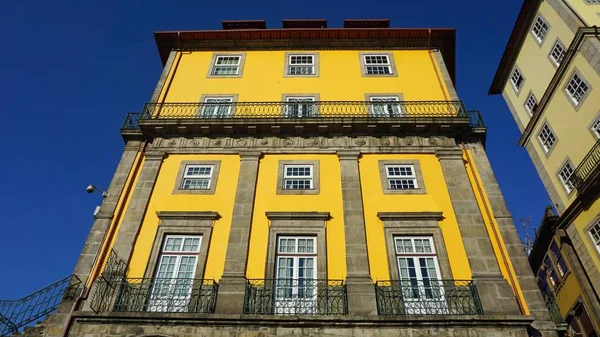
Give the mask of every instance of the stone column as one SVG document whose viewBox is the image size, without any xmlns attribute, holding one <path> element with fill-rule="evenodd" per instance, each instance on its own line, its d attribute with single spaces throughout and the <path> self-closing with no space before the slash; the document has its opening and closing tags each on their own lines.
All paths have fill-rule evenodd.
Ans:
<svg viewBox="0 0 600 337">
<path fill-rule="evenodd" d="M 355 151 L 338 151 L 341 171 L 342 195 L 346 250 L 347 278 L 348 306 L 349 314 L 355 316 L 363 316 L 377 315 L 375 291 L 370 272 L 367 248 L 363 203 L 358 160 L 361 152 Z"/>
<path fill-rule="evenodd" d="M 130 259 L 132 251 L 146 211 L 165 153 L 161 151 L 149 151 L 144 154 L 145 159 L 135 187 L 127 209 L 125 211 L 123 219 L 113 245 L 113 249 L 120 258 L 126 262 Z"/>
<path fill-rule="evenodd" d="M 445 150 L 438 150 L 437 153 L 442 169 L 457 221 L 472 273 L 473 281 L 477 287 L 483 308 L 485 314 L 520 314 L 516 299 L 510 286 L 501 273 L 496 256 L 492 247 L 490 235 L 487 230 L 465 167 L 462 156 L 462 151 L 458 148 Z"/>
<path fill-rule="evenodd" d="M 239 154 L 241 161 L 236 194 L 234 204 L 223 275 L 219 282 L 219 291 L 216 306 L 216 313 L 229 314 L 242 314 L 245 294 L 246 267 L 248 255 L 248 251 L 252 218 L 258 174 L 259 161 L 261 152 L 243 152 Z"/>
<path fill-rule="evenodd" d="M 141 143 L 140 141 L 129 141 L 126 145 L 112 180 L 107 190 L 108 195 L 103 201 L 98 212 L 94 217 L 94 221 L 86 242 L 84 245 L 82 252 L 74 269 L 74 274 L 83 282 L 85 283 L 90 274 L 104 239 L 106 232 L 110 226 L 117 203 L 119 199 L 124 192 L 124 185 L 129 174 L 133 174 L 132 169 L 133 164 Z"/>
</svg>

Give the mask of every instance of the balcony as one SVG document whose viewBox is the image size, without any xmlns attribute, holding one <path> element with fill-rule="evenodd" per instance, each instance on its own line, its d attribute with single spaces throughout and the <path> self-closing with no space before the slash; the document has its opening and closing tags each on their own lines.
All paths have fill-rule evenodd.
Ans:
<svg viewBox="0 0 600 337">
<path fill-rule="evenodd" d="M 348 310 L 346 284 L 341 280 L 293 279 L 247 279 L 244 303 L 244 314 L 269 315 L 346 315 Z"/>
<path fill-rule="evenodd" d="M 305 101 L 301 102 L 263 102 L 185 103 L 147 103 L 140 114 L 128 114 L 121 129 L 124 136 L 134 132 L 139 134 L 138 126 L 146 136 L 158 136 L 168 134 L 258 134 L 278 134 L 282 133 L 301 134 L 324 134 L 356 132 L 369 133 L 416 131 L 442 131 L 469 130 L 473 128 L 485 128 L 479 111 L 467 111 L 462 101 L 391 101 L 381 102 L 359 101 Z"/>
<path fill-rule="evenodd" d="M 458 280 L 440 280 L 433 279 L 429 280 L 378 281 L 375 286 L 378 312 L 381 316 L 400 315 L 482 315 L 483 311 L 477 290 L 472 281 Z"/>
<path fill-rule="evenodd" d="M 591 187 L 597 186 L 599 182 L 600 169 L 600 139 L 599 139 L 584 158 L 574 172 L 572 176 L 574 187 L 578 190 L 578 194 L 582 194 Z"/>
<path fill-rule="evenodd" d="M 214 280 L 194 279 L 133 278 L 110 282 L 110 292 L 104 292 L 104 295 L 93 300 L 100 302 L 93 305 L 106 311 L 121 312 L 149 312 L 172 313 L 214 313 L 218 286 Z"/>
</svg>

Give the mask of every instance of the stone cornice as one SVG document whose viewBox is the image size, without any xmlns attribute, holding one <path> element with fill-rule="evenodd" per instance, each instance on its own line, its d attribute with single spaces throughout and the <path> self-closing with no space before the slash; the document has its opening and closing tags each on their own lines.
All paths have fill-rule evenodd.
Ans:
<svg viewBox="0 0 600 337">
<path fill-rule="evenodd" d="M 429 221 L 438 221 L 442 220 L 443 216 L 442 217 L 442 212 L 378 212 L 377 215 L 382 221 L 401 221 L 408 220 L 412 221 L 416 220 Z"/>
<path fill-rule="evenodd" d="M 437 150 L 436 153 L 437 157 L 441 160 L 450 159 L 461 159 L 461 161 L 463 157 L 463 153 L 461 149 L 457 148 L 453 148 L 451 149 L 445 149 Z"/>
<path fill-rule="evenodd" d="M 163 220 L 166 219 L 171 219 L 192 220 L 217 220 L 220 216 L 218 212 L 208 211 L 158 211 L 156 213 L 159 219 Z"/>
<path fill-rule="evenodd" d="M 330 212 L 322 212 L 311 211 L 307 212 L 264 212 L 269 220 L 319 220 L 324 221 L 330 218 Z"/>
</svg>

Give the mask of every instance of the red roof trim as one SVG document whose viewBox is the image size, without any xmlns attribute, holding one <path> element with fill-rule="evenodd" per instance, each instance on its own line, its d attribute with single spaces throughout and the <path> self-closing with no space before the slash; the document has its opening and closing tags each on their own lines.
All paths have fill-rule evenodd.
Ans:
<svg viewBox="0 0 600 337">
<path fill-rule="evenodd" d="M 266 24 L 265 20 L 225 20 L 221 22 L 224 30 L 240 29 L 266 29 Z"/>
</svg>

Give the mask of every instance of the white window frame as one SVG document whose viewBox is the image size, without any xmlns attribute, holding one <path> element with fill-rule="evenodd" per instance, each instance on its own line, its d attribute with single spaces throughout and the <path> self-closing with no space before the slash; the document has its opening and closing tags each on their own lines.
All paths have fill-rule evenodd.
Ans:
<svg viewBox="0 0 600 337">
<path fill-rule="evenodd" d="M 214 173 L 214 165 L 209 165 L 187 164 L 184 169 L 182 180 L 180 188 L 182 190 L 209 190 L 211 186 L 213 173 Z M 190 185 L 194 181 L 207 181 L 207 184 L 205 188 L 190 188 L 189 185 L 186 189 L 186 182 L 190 181 Z M 202 169 L 209 168 L 211 172 L 208 174 L 190 174 L 188 170 L 194 168 L 198 168 Z"/>
<path fill-rule="evenodd" d="M 516 91 L 518 93 L 519 93 L 523 86 L 525 79 L 522 73 L 518 67 L 514 67 L 513 71 L 511 74 L 510 81 L 513 87 Z M 519 82 L 519 77 L 520 79 L 520 85 Z"/>
<path fill-rule="evenodd" d="M 557 39 L 550 52 L 549 56 L 550 58 L 556 66 L 560 66 L 560 65 L 564 58 L 566 53 L 566 49 L 559 39 Z M 563 51 L 558 51 L 559 49 Z"/>
<path fill-rule="evenodd" d="M 234 97 L 214 97 L 208 96 L 204 98 L 202 109 L 200 113 L 200 117 L 205 118 L 223 118 L 231 116 L 232 104 L 222 104 L 225 103 L 233 103 Z"/>
<path fill-rule="evenodd" d="M 363 62 L 365 69 L 365 75 L 392 75 L 394 74 L 391 61 L 390 56 L 385 54 L 368 54 L 363 56 Z M 368 63 L 367 58 L 374 58 L 381 57 L 385 57 L 386 62 L 380 62 Z M 380 69 L 387 69 L 387 73 L 384 71 L 383 73 L 377 72 L 372 72 L 376 69 Z"/>
<path fill-rule="evenodd" d="M 148 311 L 171 312 L 186 312 L 188 304 L 190 299 L 199 256 L 202 239 L 202 235 L 165 235 L 159 256 L 148 303 Z M 196 249 L 183 251 L 183 249 L 187 240 L 195 240 L 199 240 Z M 174 259 L 173 269 L 170 271 L 161 269 L 167 258 Z M 166 249 L 170 239 L 182 241 L 178 249 Z M 191 270 L 181 271 L 182 263 L 185 259 L 192 259 Z M 181 273 L 186 273 L 190 276 L 183 277 L 179 277 Z M 160 275 L 164 272 L 171 275 Z"/>
<path fill-rule="evenodd" d="M 410 164 L 397 164 L 395 165 L 385 165 L 385 171 L 387 182 L 388 188 L 392 190 L 414 190 L 419 188 L 415 167 L 414 165 Z M 402 169 L 410 169 L 413 174 L 406 175 L 400 174 L 396 175 L 394 174 L 390 174 L 390 169 L 398 168 L 402 171 Z M 414 187 L 401 188 L 395 187 L 397 188 L 391 187 L 394 185 L 399 186 L 403 186 L 403 181 L 405 181 L 406 185 L 410 185 L 411 181 Z M 395 183 L 392 182 L 399 181 Z"/>
<path fill-rule="evenodd" d="M 566 191 L 569 195 L 575 188 L 573 181 L 573 175 L 575 171 L 575 169 L 572 164 L 568 160 L 561 168 L 558 173 L 558 177 Z"/>
<path fill-rule="evenodd" d="M 538 44 L 544 43 L 543 42 L 547 36 L 550 29 L 550 27 L 548 23 L 542 16 L 538 14 L 532 25 L 531 32 L 535 39 Z"/>
<path fill-rule="evenodd" d="M 448 313 L 447 304 L 445 298 L 445 294 L 434 241 L 432 236 L 403 236 L 397 235 L 393 237 L 395 257 L 406 314 L 431 314 L 432 311 L 441 314 Z M 421 246 L 423 251 L 417 252 L 417 240 L 429 243 L 430 252 L 424 252 L 425 245 Z M 411 252 L 399 251 L 398 241 L 402 241 L 402 249 L 406 247 L 405 243 L 410 240 Z M 423 261 L 428 275 L 423 275 Z M 430 273 L 431 271 L 435 272 L 434 278 Z M 433 265 L 428 264 L 432 261 Z"/>
<path fill-rule="evenodd" d="M 600 218 L 597 218 L 594 223 L 594 224 L 590 226 L 587 232 L 589 234 L 593 244 L 594 244 L 599 253 L 600 251 Z"/>
<path fill-rule="evenodd" d="M 283 168 L 283 184 L 282 188 L 285 190 L 312 190 L 314 187 L 314 166 L 309 164 L 308 165 L 304 164 L 285 164 Z M 308 168 L 310 173 L 308 176 L 296 176 L 288 174 L 288 168 L 301 168 L 305 169 Z M 296 181 L 309 181 L 309 189 L 303 188 L 295 188 L 292 186 L 288 187 L 287 181 L 291 182 Z"/>
<path fill-rule="evenodd" d="M 538 133 L 538 139 L 545 153 L 547 154 L 552 150 L 555 145 L 557 141 L 557 137 L 547 123 L 544 123 L 543 125 Z"/>
<path fill-rule="evenodd" d="M 569 80 L 565 89 L 566 94 L 575 106 L 578 106 L 582 103 L 590 89 L 589 83 L 578 72 L 574 72 Z"/>
<path fill-rule="evenodd" d="M 286 96 L 286 103 L 285 116 L 289 118 L 298 118 L 315 117 L 317 108 L 315 103 L 316 98 L 313 96 Z M 313 102 L 307 104 L 305 102 Z"/>
<path fill-rule="evenodd" d="M 239 75 L 242 56 L 238 55 L 217 55 L 214 62 L 213 66 L 211 70 L 211 76 L 235 76 Z M 219 61 L 223 59 L 227 59 L 228 58 L 237 58 L 237 62 L 234 64 L 225 64 L 219 65 Z M 217 73 L 217 69 L 219 69 L 220 68 L 235 68 L 235 72 L 233 73 L 220 73 L 222 74 Z"/>
<path fill-rule="evenodd" d="M 316 74 L 315 69 L 315 61 L 316 55 L 312 54 L 290 54 L 287 61 L 288 63 L 288 75 L 293 76 L 303 76 L 314 75 Z M 299 63 L 293 64 L 292 59 L 298 57 L 300 58 L 305 57 L 310 57 L 312 60 L 308 63 Z M 310 69 L 310 73 L 293 73 L 292 70 L 296 68 L 300 69 L 305 68 Z"/>
<path fill-rule="evenodd" d="M 399 103 L 386 103 L 389 102 L 400 102 L 400 97 L 391 95 L 389 96 L 370 96 L 369 99 L 371 103 L 371 112 L 372 116 L 379 117 L 400 117 L 404 114 Z"/>
<path fill-rule="evenodd" d="M 594 120 L 591 125 L 590 128 L 591 132 L 594 134 L 596 138 L 600 139 L 600 113 Z"/>
<path fill-rule="evenodd" d="M 589 5 L 596 5 L 600 4 L 600 0 L 584 0 L 585 3 Z"/>
<path fill-rule="evenodd" d="M 317 236 L 300 236 L 282 235 L 277 237 L 275 272 L 275 313 L 282 314 L 314 314 L 317 310 L 317 293 L 316 289 L 317 269 Z M 299 240 L 312 241 L 312 252 L 299 252 Z M 282 246 L 281 244 L 282 240 L 294 240 L 294 251 L 281 251 Z M 301 267 L 301 263 L 304 263 L 306 268 L 308 261 L 312 261 L 312 273 L 300 276 Z M 283 259 L 287 260 L 285 267 L 287 267 L 286 275 L 282 277 L 280 268 Z M 292 263 L 291 270 L 288 268 L 290 260 Z M 292 275 L 291 279 L 289 276 L 289 271 Z M 304 268 L 304 272 L 308 271 Z"/>
<path fill-rule="evenodd" d="M 533 115 L 534 109 L 537 103 L 537 100 L 533 92 L 530 92 L 530 93 L 527 97 L 524 104 L 525 110 L 531 115 Z"/>
</svg>

